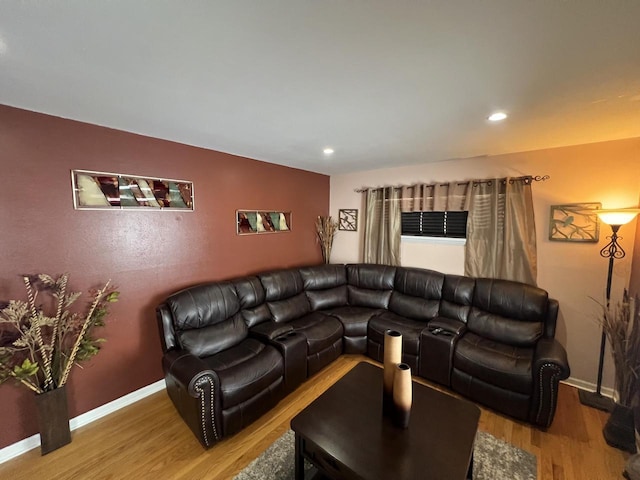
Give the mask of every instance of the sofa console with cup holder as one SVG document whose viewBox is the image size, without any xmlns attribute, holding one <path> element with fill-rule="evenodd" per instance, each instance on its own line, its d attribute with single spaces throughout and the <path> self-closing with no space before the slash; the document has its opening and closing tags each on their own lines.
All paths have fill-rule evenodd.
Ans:
<svg viewBox="0 0 640 480">
<path fill-rule="evenodd" d="M 570 372 L 565 350 L 554 337 L 559 304 L 542 289 L 512 281 L 450 275 L 424 269 L 366 264 L 332 264 L 273 271 L 241 278 L 198 285 L 174 293 L 156 308 L 164 353 L 162 363 L 169 395 L 181 416 L 205 448 L 238 431 L 272 408 L 278 401 L 342 354 L 363 354 L 382 362 L 385 332 L 394 329 L 403 335 L 402 361 L 410 365 L 413 374 L 442 385 L 470 399 L 519 420 L 544 428 L 552 424 L 556 406 L 559 380 L 568 378 Z"/>
</svg>

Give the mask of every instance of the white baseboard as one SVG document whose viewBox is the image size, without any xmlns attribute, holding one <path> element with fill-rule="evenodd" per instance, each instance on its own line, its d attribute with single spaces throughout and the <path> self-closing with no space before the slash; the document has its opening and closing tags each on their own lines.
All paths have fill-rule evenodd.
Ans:
<svg viewBox="0 0 640 480">
<path fill-rule="evenodd" d="M 581 390 L 593 391 L 594 393 L 596 390 L 596 384 L 571 377 L 561 382 L 562 383 L 572 386 Z M 607 387 L 601 387 L 601 394 L 607 397 L 614 398 L 614 389 Z"/>
<path fill-rule="evenodd" d="M 72 431 L 86 425 L 118 410 L 134 403 L 165 388 L 165 380 L 160 380 L 154 383 L 137 390 L 78 416 L 70 419 L 70 427 Z M 40 435 L 36 434 L 32 436 L 8 446 L 0 450 L 0 464 L 40 446 Z"/>
</svg>

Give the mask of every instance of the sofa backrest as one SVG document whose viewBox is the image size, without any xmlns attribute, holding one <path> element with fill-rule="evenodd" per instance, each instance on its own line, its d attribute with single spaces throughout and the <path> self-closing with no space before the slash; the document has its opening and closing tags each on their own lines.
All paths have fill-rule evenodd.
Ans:
<svg viewBox="0 0 640 480">
<path fill-rule="evenodd" d="M 258 277 L 253 276 L 249 276 L 236 279 L 232 281 L 237 293 L 240 305 L 240 312 L 244 320 L 249 328 L 271 319 L 271 314 L 265 301 L 266 295 L 263 287 Z"/>
<path fill-rule="evenodd" d="M 547 317 L 548 301 L 547 291 L 522 283 L 504 280 L 480 278 L 476 282 L 472 305 L 467 324 L 470 331 L 487 338 L 504 343 L 520 346 L 532 346 L 543 334 L 545 321 Z"/>
<path fill-rule="evenodd" d="M 312 311 L 334 308 L 347 305 L 348 301 L 346 269 L 344 265 L 336 264 L 326 264 L 318 266 L 299 268 L 300 275 L 303 281 L 303 287 Z"/>
<path fill-rule="evenodd" d="M 357 306 L 386 309 L 388 307 L 394 285 L 396 267 L 373 264 L 350 264 L 346 266 L 347 271 L 348 291 L 348 301 L 350 305 Z"/>
<path fill-rule="evenodd" d="M 185 289 L 170 296 L 165 303 L 171 313 L 175 337 L 179 347 L 199 357 L 209 356 L 237 344 L 248 336 L 248 328 L 239 312 L 240 304 L 235 287 L 229 282 L 213 282 Z"/>
<path fill-rule="evenodd" d="M 439 315 L 466 323 L 468 320 L 472 305 L 475 288 L 475 278 L 447 274 L 444 280 Z"/>
<path fill-rule="evenodd" d="M 303 283 L 302 278 L 298 269 L 288 269 L 258 275 L 264 289 L 267 305 L 270 311 L 272 320 L 276 322 L 287 322 L 297 318 L 311 311 L 310 305 L 306 295 L 303 290 Z"/>
<path fill-rule="evenodd" d="M 388 306 L 389 310 L 397 314 L 411 319 L 427 321 L 436 317 L 438 314 L 445 275 L 431 270 L 405 267 L 397 267 L 394 282 L 394 286 Z"/>
</svg>

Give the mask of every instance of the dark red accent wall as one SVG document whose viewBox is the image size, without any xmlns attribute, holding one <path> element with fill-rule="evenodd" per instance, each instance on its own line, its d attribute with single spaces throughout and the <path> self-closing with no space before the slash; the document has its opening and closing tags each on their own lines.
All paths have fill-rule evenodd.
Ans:
<svg viewBox="0 0 640 480">
<path fill-rule="evenodd" d="M 121 292 L 120 302 L 115 305 L 101 336 L 107 339 L 102 352 L 82 369 L 74 369 L 69 385 L 70 416 L 77 416 L 162 378 L 160 340 L 153 308 L 169 294 L 193 283 L 238 276 L 274 268 L 321 263 L 321 254 L 315 238 L 314 223 L 316 216 L 329 214 L 329 177 L 296 169 L 8 107 L 0 105 L 0 251 L 2 255 L 0 274 L 0 299 L 26 298 L 20 275 L 27 273 L 70 273 L 71 287 L 85 291 L 111 278 Z M 82 169 L 194 181 L 195 212 L 155 211 L 78 211 L 73 209 L 70 169 Z M 0 388 L 0 448 L 37 433 L 33 394 L 25 389 L 5 382 Z M 235 209 L 292 210 L 292 230 L 288 233 L 236 236 Z"/>
</svg>

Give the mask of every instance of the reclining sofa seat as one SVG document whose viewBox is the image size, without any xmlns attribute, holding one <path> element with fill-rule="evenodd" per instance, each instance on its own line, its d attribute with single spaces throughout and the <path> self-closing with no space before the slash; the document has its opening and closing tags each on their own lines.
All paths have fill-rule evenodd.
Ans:
<svg viewBox="0 0 640 480">
<path fill-rule="evenodd" d="M 302 277 L 298 269 L 289 269 L 258 275 L 266 293 L 266 302 L 271 314 L 271 319 L 277 324 L 285 324 L 295 332 L 303 335 L 306 341 L 307 347 L 306 358 L 307 376 L 311 376 L 336 359 L 343 351 L 342 346 L 343 326 L 337 319 L 312 310 L 309 300 L 303 289 L 303 282 Z"/>
<path fill-rule="evenodd" d="M 349 354 L 367 354 L 367 332 L 369 321 L 374 317 L 384 312 L 380 305 L 386 305 L 386 300 L 375 298 L 367 300 L 367 291 L 359 287 L 359 271 L 358 266 L 352 265 L 346 267 L 342 265 L 329 264 L 318 266 L 301 268 L 300 272 L 303 279 L 305 292 L 309 300 L 312 310 L 337 318 L 343 326 L 343 352 Z M 390 267 L 372 266 L 363 266 L 364 276 L 371 275 L 373 270 L 386 271 Z M 384 297 L 388 293 L 382 292 Z M 379 285 L 383 288 L 384 283 Z"/>
<path fill-rule="evenodd" d="M 180 414 L 204 447 L 209 447 L 220 439 L 238 431 L 274 406 L 284 395 L 284 363 L 282 355 L 273 347 L 248 336 L 248 327 L 240 313 L 240 302 L 234 285 L 229 282 L 216 282 L 189 288 L 170 296 L 157 310 L 164 335 L 162 337 L 164 354 L 162 363 L 169 395 Z"/>
<path fill-rule="evenodd" d="M 375 278 L 376 274 L 380 275 L 385 287 L 390 286 L 387 297 L 386 308 L 369 322 L 368 331 L 368 356 L 383 362 L 384 337 L 386 330 L 396 330 L 402 334 L 402 361 L 410 366 L 414 374 L 419 374 L 419 363 L 420 343 L 422 332 L 428 327 L 428 322 L 438 315 L 442 287 L 444 280 L 444 274 L 430 270 L 401 267 L 397 267 L 390 272 L 380 271 L 372 266 L 366 278 Z"/>
<path fill-rule="evenodd" d="M 514 417 L 545 427 L 550 425 L 554 415 L 557 397 L 557 386 L 559 379 L 569 377 L 569 371 L 564 350 L 554 338 L 559 302 L 549 298 L 546 291 L 526 284 L 494 279 L 480 278 L 475 280 L 473 299 L 464 333 L 457 342 L 453 359 L 453 368 L 451 372 L 451 386 L 455 391 Z"/>
</svg>

